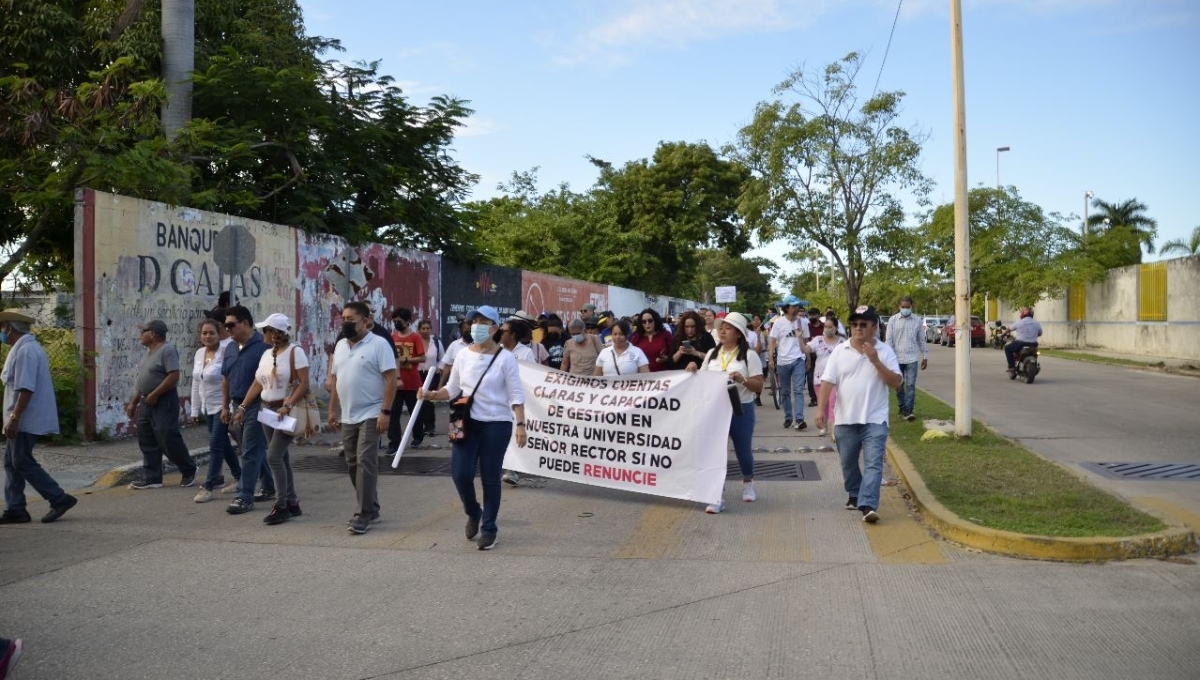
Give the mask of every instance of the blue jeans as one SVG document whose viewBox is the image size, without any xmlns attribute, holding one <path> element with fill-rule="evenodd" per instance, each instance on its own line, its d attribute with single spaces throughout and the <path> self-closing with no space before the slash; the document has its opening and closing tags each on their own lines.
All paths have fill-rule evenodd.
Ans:
<svg viewBox="0 0 1200 680">
<path fill-rule="evenodd" d="M 15 512 L 24 510 L 26 506 L 25 487 L 27 482 L 54 507 L 63 501 L 67 494 L 47 472 L 36 461 L 33 456 L 33 448 L 39 436 L 29 433 L 19 431 L 14 439 L 6 439 L 4 458 L 4 466 L 6 477 L 4 493 L 7 509 Z"/>
<path fill-rule="evenodd" d="M 221 473 L 222 467 L 222 462 L 227 463 L 232 476 L 235 480 L 240 478 L 241 468 L 236 451 L 229 438 L 228 426 L 220 420 L 219 414 L 205 415 L 209 432 L 209 446 L 210 456 L 207 477 L 202 487 L 211 491 L 225 482 Z"/>
<path fill-rule="evenodd" d="M 513 423 L 509 421 L 488 422 L 471 420 L 467 423 L 464 440 L 452 444 L 452 476 L 465 512 L 470 518 L 481 518 L 480 533 L 492 535 L 497 533 L 496 520 L 501 500 L 501 479 L 504 456 L 512 434 Z M 474 478 L 478 466 L 483 492 L 483 502 L 482 509 L 477 500 Z"/>
<path fill-rule="evenodd" d="M 903 380 L 900 386 L 896 390 L 900 413 L 904 414 L 913 413 L 915 402 L 915 384 L 918 376 L 919 368 L 919 362 L 899 364 Z"/>
<path fill-rule="evenodd" d="M 783 365 L 777 364 L 776 369 L 781 393 L 779 402 L 787 420 L 804 421 L 804 388 L 806 375 L 805 368 L 806 362 L 799 360 L 790 364 Z"/>
<path fill-rule="evenodd" d="M 836 441 L 844 478 L 844 486 L 848 495 L 857 498 L 859 507 L 867 507 L 878 510 L 879 505 L 883 463 L 889 429 L 887 423 L 872 423 L 868 424 L 835 424 Z M 859 460 L 861 450 L 864 468 L 860 471 Z"/>
<path fill-rule="evenodd" d="M 743 481 L 753 481 L 753 463 L 752 438 L 756 421 L 755 406 L 754 401 L 742 403 L 743 414 L 739 415 L 734 414 L 731 421 L 729 436 L 733 443 Z"/>
<path fill-rule="evenodd" d="M 184 478 L 196 475 L 197 468 L 182 437 L 180 426 L 180 406 L 177 392 L 169 389 L 152 407 L 143 400 L 138 406 L 136 423 L 138 443 L 143 457 L 143 481 L 149 483 L 161 483 L 163 472 L 162 460 L 164 455 L 178 468 Z"/>
<path fill-rule="evenodd" d="M 253 405 L 246 410 L 241 427 L 242 433 L 240 440 L 242 449 L 241 458 L 241 465 L 242 471 L 239 481 L 237 497 L 246 503 L 254 503 L 255 486 L 264 467 L 267 444 L 262 425 L 257 418 L 261 405 L 261 400 L 257 400 Z"/>
</svg>

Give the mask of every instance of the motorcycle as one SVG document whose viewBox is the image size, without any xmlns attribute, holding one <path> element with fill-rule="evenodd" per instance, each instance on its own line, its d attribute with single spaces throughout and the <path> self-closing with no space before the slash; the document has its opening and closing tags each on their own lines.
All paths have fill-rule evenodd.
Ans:
<svg viewBox="0 0 1200 680">
<path fill-rule="evenodd" d="M 994 349 L 1002 350 L 1007 343 L 1011 341 L 1012 337 L 1007 327 L 996 321 L 991 334 L 991 344 Z"/>
<path fill-rule="evenodd" d="M 1010 379 L 1015 381 L 1018 377 L 1022 379 L 1028 384 L 1032 384 L 1040 371 L 1040 364 L 1038 360 L 1039 353 L 1036 345 L 1023 347 L 1016 357 L 1015 370 L 1010 371 Z"/>
</svg>

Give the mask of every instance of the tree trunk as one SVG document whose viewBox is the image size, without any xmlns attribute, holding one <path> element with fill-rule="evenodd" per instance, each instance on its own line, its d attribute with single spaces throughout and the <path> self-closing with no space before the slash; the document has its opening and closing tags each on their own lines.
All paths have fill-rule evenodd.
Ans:
<svg viewBox="0 0 1200 680">
<path fill-rule="evenodd" d="M 190 121 L 192 106 L 192 72 L 194 68 L 195 41 L 194 36 L 195 12 L 195 0 L 162 0 L 161 26 L 163 49 L 162 75 L 167 92 L 167 98 L 162 111 L 163 128 L 168 140 L 173 141 L 181 128 Z"/>
</svg>

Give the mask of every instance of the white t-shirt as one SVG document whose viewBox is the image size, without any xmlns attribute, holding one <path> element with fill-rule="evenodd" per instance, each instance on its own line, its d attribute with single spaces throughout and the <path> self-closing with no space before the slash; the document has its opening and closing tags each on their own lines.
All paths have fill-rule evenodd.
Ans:
<svg viewBox="0 0 1200 680">
<path fill-rule="evenodd" d="M 296 369 L 307 368 L 309 364 L 308 358 L 302 349 L 294 344 L 289 344 L 286 348 L 282 349 L 277 356 L 273 356 L 273 350 L 268 350 L 262 354 L 255 376 L 255 380 L 262 385 L 261 399 L 265 402 L 279 401 L 285 399 L 291 391 L 289 387 L 291 380 L 291 360 L 288 356 L 294 352 L 294 361 Z"/>
<path fill-rule="evenodd" d="M 799 314 L 796 320 L 796 325 L 799 330 L 804 342 L 808 342 L 811 338 L 810 322 L 805 314 Z"/>
<path fill-rule="evenodd" d="M 747 379 L 764 374 L 761 359 L 753 350 L 747 351 L 747 357 L 745 361 L 737 359 L 737 350 L 727 356 L 719 346 L 709 352 L 709 358 L 706 362 L 705 370 L 727 373 L 739 372 Z M 743 404 L 753 402 L 756 396 L 751 390 L 742 383 L 737 383 L 740 400 Z"/>
<path fill-rule="evenodd" d="M 832 383 L 838 387 L 834 421 L 839 424 L 889 424 L 889 396 L 891 391 L 873 364 L 848 341 L 839 344 L 830 355 L 822 373 L 822 381 Z M 900 371 L 898 360 L 892 348 L 883 342 L 876 341 L 874 346 L 880 360 L 887 369 L 899 375 Z"/>
<path fill-rule="evenodd" d="M 511 352 L 518 361 L 523 361 L 531 363 L 539 363 L 535 358 L 533 351 L 530 347 L 517 342 Z"/>
<path fill-rule="evenodd" d="M 627 375 L 639 373 L 639 367 L 649 365 L 648 359 L 640 348 L 630 344 L 623 353 L 618 354 L 612 346 L 607 347 L 599 353 L 596 363 L 597 367 L 601 368 L 604 376 Z"/>
<path fill-rule="evenodd" d="M 233 340 L 227 338 L 221 341 L 211 362 L 205 363 L 206 348 L 202 346 L 198 349 L 194 357 L 190 409 L 191 417 L 196 418 L 201 414 L 212 415 L 220 412 L 222 404 L 222 367 L 225 347 Z"/>
<path fill-rule="evenodd" d="M 800 347 L 799 331 L 800 327 L 798 321 L 790 321 L 784 316 L 779 316 L 770 328 L 770 338 L 775 339 L 778 353 L 776 361 L 778 365 L 788 365 L 803 360 L 803 353 Z"/>
<path fill-rule="evenodd" d="M 459 338 L 446 347 L 440 366 L 444 369 L 449 366 L 452 366 L 458 353 L 470 344 L 463 338 Z"/>
<path fill-rule="evenodd" d="M 347 424 L 357 424 L 379 416 L 383 405 L 384 373 L 396 370 L 396 358 L 390 342 L 373 333 L 366 333 L 363 339 L 351 346 L 347 339 L 339 340 L 335 348 L 331 372 L 336 378 L 336 388 L 341 410 L 341 422 Z"/>
<path fill-rule="evenodd" d="M 832 345 L 826 342 L 823 334 L 813 339 L 808 343 L 815 357 L 814 372 L 814 385 L 818 387 L 821 383 L 821 376 L 828 361 L 828 358 L 838 343 Z"/>
<path fill-rule="evenodd" d="M 524 394 L 516 359 L 512 353 L 501 349 L 495 359 L 495 364 L 488 368 L 493 359 L 494 349 L 490 354 L 464 349 L 457 356 L 446 388 L 452 402 L 465 393 L 468 397 L 478 382 L 480 387 L 474 393 L 470 415 L 473 420 L 487 422 L 511 422 L 513 418 L 512 405 L 524 403 Z"/>
<path fill-rule="evenodd" d="M 418 367 L 419 371 L 427 372 L 436 367 L 440 368 L 442 357 L 445 353 L 441 346 L 440 339 L 435 336 L 431 336 L 427 342 L 423 337 L 422 341 L 425 347 L 425 358 Z"/>
</svg>

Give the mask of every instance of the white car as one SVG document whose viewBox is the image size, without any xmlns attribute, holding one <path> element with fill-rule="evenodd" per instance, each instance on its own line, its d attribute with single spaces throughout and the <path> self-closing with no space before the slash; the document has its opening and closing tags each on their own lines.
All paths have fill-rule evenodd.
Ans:
<svg viewBox="0 0 1200 680">
<path fill-rule="evenodd" d="M 932 316 L 925 316 L 923 322 L 925 331 L 926 343 L 932 343 L 939 342 L 940 338 L 941 329 L 948 321 L 948 317 Z"/>
</svg>

